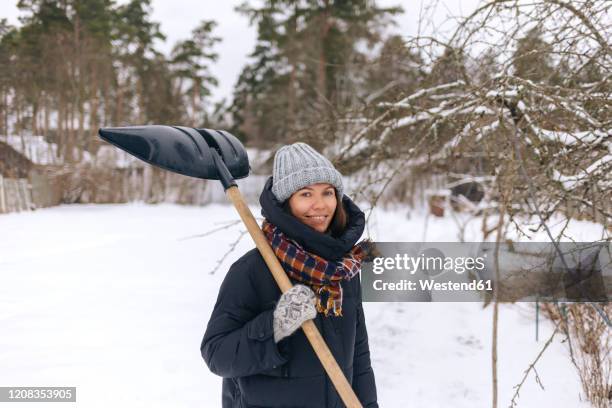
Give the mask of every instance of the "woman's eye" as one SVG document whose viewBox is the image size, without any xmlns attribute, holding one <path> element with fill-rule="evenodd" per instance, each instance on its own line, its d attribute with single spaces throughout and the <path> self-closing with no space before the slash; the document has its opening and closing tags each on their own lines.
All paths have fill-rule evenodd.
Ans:
<svg viewBox="0 0 612 408">
<path fill-rule="evenodd" d="M 302 197 L 306 197 L 307 198 L 312 196 L 312 192 L 308 191 L 303 192 L 298 194 Z M 332 196 L 335 194 L 333 190 L 330 190 L 328 191 L 323 192 L 324 197 L 325 196 Z"/>
</svg>

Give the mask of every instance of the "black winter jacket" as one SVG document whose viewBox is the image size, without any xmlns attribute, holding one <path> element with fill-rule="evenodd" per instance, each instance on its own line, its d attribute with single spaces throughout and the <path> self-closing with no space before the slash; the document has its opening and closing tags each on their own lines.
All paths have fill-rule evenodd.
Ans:
<svg viewBox="0 0 612 408">
<path fill-rule="evenodd" d="M 273 311 L 281 293 L 257 248 L 248 252 L 233 264 L 224 279 L 201 345 L 202 356 L 212 372 L 223 377 L 222 408 L 253 408 L 258 407 L 277 408 L 340 408 L 344 405 L 301 329 L 276 344 L 273 338 Z M 371 365 L 367 334 L 361 299 L 361 286 L 357 276 L 350 281 L 342 281 L 343 292 L 342 317 L 324 317 L 319 313 L 314 321 L 339 365 L 365 408 L 378 408 L 374 375 Z M 262 215 L 309 251 L 331 260 L 338 260 L 355 244 L 362 234 L 365 222 L 363 212 L 345 195 L 343 202 L 349 216 L 348 227 L 340 238 L 319 233 L 283 211 L 280 204 L 271 193 L 271 178 L 261 194 Z"/>
</svg>

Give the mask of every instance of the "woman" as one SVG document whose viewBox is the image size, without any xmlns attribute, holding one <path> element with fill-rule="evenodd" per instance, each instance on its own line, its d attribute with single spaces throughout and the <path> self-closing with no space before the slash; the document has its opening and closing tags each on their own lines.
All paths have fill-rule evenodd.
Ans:
<svg viewBox="0 0 612 408">
<path fill-rule="evenodd" d="M 280 148 L 274 157 L 273 177 L 268 179 L 260 198 L 264 218 L 263 231 L 293 284 L 293 288 L 282 295 L 257 248 L 248 252 L 232 265 L 223 282 L 201 345 L 202 356 L 212 372 L 223 377 L 222 394 L 222 408 L 239 407 L 344 407 L 341 400 L 304 334 L 299 328 L 304 321 L 312 318 L 363 406 L 367 408 L 378 407 L 374 374 L 371 367 L 367 334 L 362 306 L 359 276 L 364 244 L 356 244 L 366 226 L 364 214 L 343 192 L 341 175 L 326 158 L 303 142 Z"/>
</svg>

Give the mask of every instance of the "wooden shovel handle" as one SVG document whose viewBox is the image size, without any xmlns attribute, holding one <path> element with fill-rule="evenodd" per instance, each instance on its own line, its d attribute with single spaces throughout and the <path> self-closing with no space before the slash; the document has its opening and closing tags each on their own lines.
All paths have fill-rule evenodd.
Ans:
<svg viewBox="0 0 612 408">
<path fill-rule="evenodd" d="M 285 292 L 293 286 L 269 244 L 263 232 L 260 228 L 243 198 L 239 190 L 235 185 L 226 189 L 226 194 L 235 207 L 253 240 L 282 292 Z M 318 357 L 346 407 L 351 408 L 363 408 L 349 383 L 341 370 L 327 345 L 312 320 L 308 320 L 303 323 L 301 327 Z"/>
</svg>

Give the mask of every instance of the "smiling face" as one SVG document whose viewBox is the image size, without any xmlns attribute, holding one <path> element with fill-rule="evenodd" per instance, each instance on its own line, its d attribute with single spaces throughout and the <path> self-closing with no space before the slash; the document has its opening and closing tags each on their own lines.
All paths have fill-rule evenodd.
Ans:
<svg viewBox="0 0 612 408">
<path fill-rule="evenodd" d="M 288 200 L 291 214 L 297 218 L 303 223 L 320 232 L 324 233 L 328 228 L 333 218 L 337 204 L 336 196 L 334 187 L 330 184 L 324 183 L 318 183 L 309 185 L 295 192 Z"/>
</svg>

